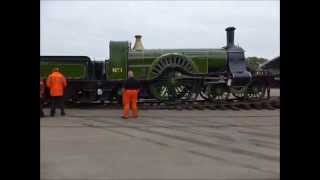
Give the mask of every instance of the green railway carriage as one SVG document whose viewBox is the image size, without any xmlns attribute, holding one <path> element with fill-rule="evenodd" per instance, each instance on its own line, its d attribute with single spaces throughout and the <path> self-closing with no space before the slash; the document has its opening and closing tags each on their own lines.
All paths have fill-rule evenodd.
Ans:
<svg viewBox="0 0 320 180">
<path fill-rule="evenodd" d="M 110 57 L 104 61 L 91 61 L 90 58 L 77 56 L 69 57 L 42 56 L 40 62 L 42 76 L 46 77 L 51 69 L 56 66 L 60 67 L 61 71 L 65 74 L 71 83 L 68 92 L 68 98 L 73 100 L 86 99 L 95 100 L 99 99 L 103 101 L 107 100 L 111 101 L 116 100 L 121 101 L 121 89 L 123 81 L 127 79 L 127 74 L 128 70 L 132 70 L 138 80 L 142 83 L 142 87 L 140 97 L 147 98 L 155 98 L 161 101 L 197 100 L 199 94 L 203 98 L 211 101 L 222 100 L 228 98 L 230 94 L 240 99 L 251 97 L 263 98 L 266 87 L 266 82 L 260 80 L 256 82 L 256 77 L 247 71 L 245 61 L 244 50 L 240 47 L 234 45 L 234 32 L 235 28 L 231 27 L 226 29 L 227 33 L 227 46 L 220 48 L 192 49 L 144 49 L 141 39 L 142 35 L 135 35 L 136 41 L 132 48 L 130 41 L 110 41 L 109 46 Z"/>
<path fill-rule="evenodd" d="M 63 73 L 66 78 L 68 83 L 68 87 L 65 93 L 66 100 L 71 99 L 69 100 L 77 101 L 75 100 L 90 101 L 96 98 L 95 92 L 97 85 L 97 81 L 105 79 L 105 74 L 103 74 L 104 70 L 104 62 L 93 62 L 89 57 L 85 56 L 40 56 L 40 78 L 46 80 L 49 75 L 52 71 L 52 69 L 57 67 Z M 48 89 L 46 92 L 48 98 Z"/>
<path fill-rule="evenodd" d="M 41 78 L 46 79 L 51 72 L 54 67 L 58 67 L 63 74 L 64 74 L 67 79 L 78 79 L 80 80 L 89 79 L 89 72 L 88 65 L 90 62 L 90 58 L 85 56 L 41 56 L 40 59 L 40 74 Z"/>
</svg>

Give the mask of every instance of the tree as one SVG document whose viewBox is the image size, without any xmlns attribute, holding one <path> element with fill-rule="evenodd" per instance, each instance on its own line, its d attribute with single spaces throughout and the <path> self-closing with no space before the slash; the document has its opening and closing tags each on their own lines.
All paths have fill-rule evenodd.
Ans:
<svg viewBox="0 0 320 180">
<path fill-rule="evenodd" d="M 247 68 L 252 71 L 257 71 L 257 70 L 259 66 L 260 65 L 266 62 L 267 61 L 269 60 L 265 58 L 253 57 L 249 57 L 247 58 L 246 59 Z"/>
</svg>

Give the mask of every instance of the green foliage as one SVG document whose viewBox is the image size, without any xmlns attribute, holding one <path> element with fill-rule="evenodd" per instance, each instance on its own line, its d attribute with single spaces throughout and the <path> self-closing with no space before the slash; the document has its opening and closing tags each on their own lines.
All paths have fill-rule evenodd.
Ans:
<svg viewBox="0 0 320 180">
<path fill-rule="evenodd" d="M 246 57 L 246 62 L 248 69 L 253 70 L 251 71 L 256 71 L 258 69 L 259 65 L 260 65 L 266 62 L 267 60 L 268 62 L 268 59 L 256 57 L 248 57 L 247 59 Z"/>
</svg>

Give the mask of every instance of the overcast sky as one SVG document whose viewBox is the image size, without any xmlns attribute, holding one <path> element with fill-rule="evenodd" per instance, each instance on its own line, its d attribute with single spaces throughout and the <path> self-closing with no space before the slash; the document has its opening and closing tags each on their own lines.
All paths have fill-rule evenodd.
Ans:
<svg viewBox="0 0 320 180">
<path fill-rule="evenodd" d="M 143 35 L 142 40 L 145 49 L 158 48 L 220 48 L 226 44 L 226 35 L 225 28 L 229 26 L 236 26 L 235 37 L 235 42 L 245 49 L 247 57 L 252 56 L 264 57 L 270 59 L 280 55 L 280 5 L 279 1 L 180 1 L 91 1 L 73 1 L 41 1 L 41 55 L 84 55 L 94 59 L 101 60 L 109 58 L 109 41 L 130 41 L 134 44 L 134 35 L 139 34 Z"/>
</svg>

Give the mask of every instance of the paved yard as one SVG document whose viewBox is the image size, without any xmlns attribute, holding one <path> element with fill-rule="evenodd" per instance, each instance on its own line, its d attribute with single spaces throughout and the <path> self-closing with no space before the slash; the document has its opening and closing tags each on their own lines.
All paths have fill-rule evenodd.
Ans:
<svg viewBox="0 0 320 180">
<path fill-rule="evenodd" d="M 54 180 L 114 180 L 135 179 L 139 180 L 150 179 L 217 179 L 221 180 L 250 179 L 262 180 L 269 179 L 280 179 L 280 120 L 279 115 L 281 110 L 246 110 L 236 111 L 228 110 L 224 111 L 220 110 L 185 110 L 181 111 L 171 110 L 145 110 L 140 112 L 141 118 L 125 120 L 120 118 L 121 110 L 113 110 L 101 109 L 93 110 L 66 109 L 67 117 L 57 116 L 53 118 L 49 117 L 41 119 L 41 179 Z"/>
</svg>

